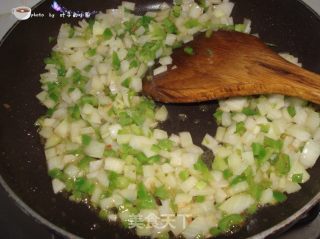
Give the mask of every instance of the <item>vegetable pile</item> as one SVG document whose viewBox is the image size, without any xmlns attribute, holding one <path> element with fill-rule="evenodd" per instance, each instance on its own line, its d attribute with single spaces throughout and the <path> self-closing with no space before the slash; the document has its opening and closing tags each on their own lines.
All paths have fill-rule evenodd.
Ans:
<svg viewBox="0 0 320 239">
<path fill-rule="evenodd" d="M 320 116 L 306 101 L 279 95 L 228 99 L 219 101 L 219 107 L 214 115 L 219 126 L 215 136 L 205 135 L 202 144 L 213 152 L 215 158 L 211 166 L 203 161 L 203 149 L 193 144 L 190 132 L 169 135 L 158 127 L 158 123 L 166 120 L 168 116 L 165 106 L 158 107 L 150 100 L 140 95 L 143 79 L 149 67 L 153 67 L 153 75 L 159 74 L 174 67 L 171 57 L 172 50 L 192 40 L 195 33 L 204 32 L 208 37 L 220 28 L 250 33 L 250 20 L 245 20 L 244 24 L 234 24 L 230 15 L 234 4 L 228 1 L 212 0 L 202 1 L 198 4 L 192 0 L 178 1 L 171 7 L 163 3 L 158 11 L 139 16 L 133 14 L 135 4 L 125 1 L 117 8 L 97 15 L 94 21 L 80 21 L 78 26 L 63 24 L 50 57 L 46 59 L 46 73 L 41 75 L 42 91 L 36 96 L 48 109 L 47 114 L 39 119 L 40 134 L 45 140 L 45 154 L 54 192 L 68 192 L 71 200 L 78 202 L 85 200 L 97 210 L 101 218 L 111 221 L 118 221 L 128 228 L 135 228 L 138 235 L 159 238 L 169 238 L 170 231 L 176 236 L 182 235 L 186 238 L 196 238 L 213 236 L 229 231 L 236 225 L 244 223 L 247 215 L 254 213 L 259 206 L 286 201 L 287 194 L 298 191 L 309 178 L 307 169 L 313 166 L 320 154 Z M 194 54 L 193 48 L 185 47 L 186 56 Z"/>
</svg>

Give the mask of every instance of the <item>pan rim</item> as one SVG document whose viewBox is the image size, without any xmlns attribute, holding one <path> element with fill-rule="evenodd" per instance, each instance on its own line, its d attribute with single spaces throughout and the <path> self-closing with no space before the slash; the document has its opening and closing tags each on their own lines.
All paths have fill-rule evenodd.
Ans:
<svg viewBox="0 0 320 239">
<path fill-rule="evenodd" d="M 62 228 L 49 221 L 49 220 L 42 216 L 23 201 L 11 188 L 0 174 L 0 184 L 6 193 L 9 198 L 12 199 L 16 206 L 26 215 L 30 217 L 37 223 L 44 226 L 48 229 L 53 231 L 67 238 L 78 239 L 85 239 L 81 237 Z M 282 229 L 291 225 L 297 220 L 306 212 L 312 208 L 315 204 L 320 202 L 320 192 L 318 192 L 310 201 L 292 215 L 288 217 L 284 220 L 269 228 L 259 233 L 247 238 L 254 239 L 261 239 L 271 235 L 279 231 Z M 302 0 L 295 0 L 304 7 L 318 20 L 320 25 L 320 12 L 319 14 Z M 5 41 L 8 37 L 15 29 L 21 21 L 17 20 L 9 29 L 5 34 L 0 40 L 0 48 Z M 42 0 L 32 7 L 32 11 L 38 7 L 48 0 Z"/>
<path fill-rule="evenodd" d="M 9 199 L 13 201 L 16 207 L 20 209 L 23 213 L 29 217 L 35 222 L 41 225 L 46 227 L 46 229 L 52 230 L 67 238 L 82 239 L 82 238 L 76 235 L 65 230 L 51 222 L 42 216 L 34 210 L 21 199 L 11 188 L 4 179 L 0 173 L 0 184 L 2 189 L 6 192 Z M 21 21 L 17 20 L 9 29 L 0 40 L 0 47 L 3 47 L 2 46 L 5 41 L 20 23 Z M 32 11 L 39 7 L 40 5 L 49 0 L 41 0 L 31 8 L 33 10 Z"/>
</svg>

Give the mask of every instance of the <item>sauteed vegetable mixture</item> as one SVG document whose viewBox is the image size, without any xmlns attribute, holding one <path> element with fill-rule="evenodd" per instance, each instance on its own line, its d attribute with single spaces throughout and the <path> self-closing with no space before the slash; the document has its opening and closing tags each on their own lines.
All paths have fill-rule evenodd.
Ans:
<svg viewBox="0 0 320 239">
<path fill-rule="evenodd" d="M 102 219 L 120 222 L 127 228 L 135 228 L 137 235 L 168 239 L 170 234 L 187 238 L 199 238 L 213 236 L 224 233 L 245 222 L 247 216 L 255 212 L 259 206 L 286 201 L 287 194 L 297 192 L 310 177 L 306 169 L 313 166 L 320 154 L 320 115 L 304 100 L 276 95 L 233 98 L 219 101 L 219 107 L 213 114 L 219 126 L 215 135 L 205 134 L 201 147 L 193 144 L 192 136 L 188 131 L 170 135 L 157 126 L 168 118 L 168 113 L 165 106 L 157 107 L 154 102 L 141 95 L 142 81 L 148 69 L 152 67 L 154 75 L 176 68 L 170 56 L 173 50 L 192 40 L 194 35 L 201 32 L 209 36 L 219 29 L 250 32 L 250 20 L 235 25 L 230 15 L 234 4 L 228 1 L 206 0 L 197 3 L 192 0 L 181 0 L 170 6 L 162 4 L 159 11 L 149 12 L 142 16 L 133 15 L 135 4 L 125 1 L 118 8 L 97 14 L 94 20 L 80 21 L 78 26 L 63 24 L 50 57 L 45 60 L 46 72 L 41 75 L 42 91 L 36 96 L 48 109 L 48 113 L 38 120 L 40 134 L 44 139 L 45 154 L 54 192 L 67 192 L 70 199 L 77 202 L 84 201 L 96 209 Z M 212 164 L 208 164 L 203 157 L 204 147 L 212 151 L 215 157 Z M 195 53 L 192 48 L 185 47 L 186 56 Z"/>
</svg>

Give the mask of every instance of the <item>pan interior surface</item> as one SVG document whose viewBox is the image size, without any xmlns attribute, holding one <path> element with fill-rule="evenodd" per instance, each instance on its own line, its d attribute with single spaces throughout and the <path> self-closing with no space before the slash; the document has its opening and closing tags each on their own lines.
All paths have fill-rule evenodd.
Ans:
<svg viewBox="0 0 320 239">
<path fill-rule="evenodd" d="M 34 96 L 40 91 L 39 75 L 44 71 L 43 59 L 50 54 L 53 44 L 48 43 L 49 36 L 57 36 L 61 23 L 68 22 L 75 24 L 80 19 L 56 17 L 33 18 L 19 23 L 5 39 L 0 47 L 0 77 L 1 81 L 0 98 L 0 174 L 15 194 L 39 215 L 61 228 L 76 235 L 86 238 L 103 238 L 107 235 L 111 238 L 136 238 L 133 232 L 127 231 L 116 225 L 106 223 L 100 219 L 92 209 L 88 209 L 87 205 L 73 203 L 61 194 L 54 195 L 52 191 L 51 180 L 47 174 L 46 162 L 41 142 L 34 123 L 46 111 Z M 252 32 L 258 33 L 264 41 L 275 45 L 275 50 L 289 52 L 299 58 L 305 68 L 320 73 L 320 19 L 298 0 L 271 0 L 267 1 L 251 0 L 233 0 L 236 4 L 233 13 L 235 22 L 242 22 L 243 18 L 249 18 L 253 21 Z M 320 179 L 317 174 L 320 170 L 319 161 L 309 172 L 312 178 L 302 186 L 302 190 L 289 196 L 286 202 L 276 206 L 264 208 L 251 217 L 247 225 L 237 232 L 223 237 L 228 238 L 246 238 L 260 233 L 288 218 L 317 196 L 320 191 Z M 169 119 L 160 126 L 171 134 L 186 130 L 191 132 L 195 143 L 199 145 L 205 133 L 215 134 L 216 126 L 212 115 L 217 106 L 217 101 L 198 104 L 176 105 L 167 105 L 169 112 Z M 119 5 L 122 1 L 101 1 L 97 0 L 87 1 L 66 0 L 58 2 L 68 9 L 87 11 L 102 11 Z M 159 8 L 161 1 L 143 1 L 136 1 L 138 14 Z M 50 6 L 52 1 L 46 1 L 33 11 L 37 13 L 42 13 L 46 16 L 53 11 Z M 181 118 L 182 113 L 187 116 L 187 120 Z"/>
</svg>

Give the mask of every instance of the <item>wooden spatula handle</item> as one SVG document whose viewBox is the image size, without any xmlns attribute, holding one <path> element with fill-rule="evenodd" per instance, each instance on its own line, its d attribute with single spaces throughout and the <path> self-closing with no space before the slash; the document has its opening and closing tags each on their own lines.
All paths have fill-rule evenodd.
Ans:
<svg viewBox="0 0 320 239">
<path fill-rule="evenodd" d="M 247 86 L 243 85 L 244 88 L 240 89 L 239 90 L 240 95 L 277 93 L 302 98 L 312 102 L 320 104 L 320 75 L 314 73 L 297 66 L 273 54 L 273 51 L 271 56 L 262 53 L 255 61 L 249 73 L 251 75 L 248 79 L 252 78 L 252 74 L 256 75 L 257 80 Z"/>
</svg>

